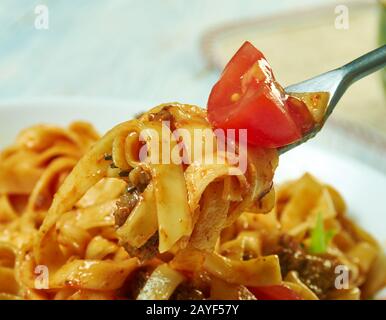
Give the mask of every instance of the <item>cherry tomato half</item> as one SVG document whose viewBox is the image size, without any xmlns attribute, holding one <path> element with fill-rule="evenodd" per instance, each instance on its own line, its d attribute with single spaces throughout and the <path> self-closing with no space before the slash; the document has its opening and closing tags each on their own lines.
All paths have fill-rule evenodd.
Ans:
<svg viewBox="0 0 386 320">
<path fill-rule="evenodd" d="M 314 121 L 307 107 L 301 100 L 294 97 L 289 97 L 275 80 L 272 70 L 263 54 L 250 43 L 246 41 L 226 66 L 219 80 L 213 87 L 208 100 L 208 119 L 215 128 L 230 129 L 247 129 L 248 143 L 252 145 L 270 148 L 284 146 L 301 138 L 304 133 L 314 126 Z"/>
</svg>

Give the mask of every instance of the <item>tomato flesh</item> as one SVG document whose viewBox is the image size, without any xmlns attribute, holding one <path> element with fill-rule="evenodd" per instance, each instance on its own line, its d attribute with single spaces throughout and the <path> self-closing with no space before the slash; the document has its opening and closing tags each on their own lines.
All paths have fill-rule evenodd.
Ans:
<svg viewBox="0 0 386 320">
<path fill-rule="evenodd" d="M 253 287 L 248 287 L 249 291 L 254 294 L 257 299 L 260 300 L 301 300 L 301 297 L 294 291 L 282 285 L 275 285 L 275 286 Z"/>
<path fill-rule="evenodd" d="M 208 100 L 208 119 L 215 128 L 230 129 L 247 129 L 248 143 L 253 145 L 272 148 L 282 146 L 293 142 L 301 138 L 304 133 L 312 128 L 314 121 L 307 107 L 301 100 L 288 96 L 276 81 L 271 68 L 261 52 L 250 43 L 246 41 L 226 66 L 219 80 L 213 87 Z"/>
</svg>

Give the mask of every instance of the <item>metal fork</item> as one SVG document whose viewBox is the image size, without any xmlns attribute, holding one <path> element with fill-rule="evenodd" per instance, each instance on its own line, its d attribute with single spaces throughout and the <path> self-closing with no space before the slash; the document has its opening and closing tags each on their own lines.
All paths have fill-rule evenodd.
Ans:
<svg viewBox="0 0 386 320">
<path fill-rule="evenodd" d="M 287 93 L 318 92 L 329 92 L 329 99 L 325 114 L 321 123 L 299 140 L 291 144 L 279 148 L 279 153 L 281 154 L 288 151 L 312 138 L 320 131 L 324 124 L 335 108 L 338 102 L 349 86 L 358 80 L 374 72 L 383 68 L 386 64 L 386 44 L 364 55 L 341 67 L 312 78 L 308 80 L 286 87 L 285 89 Z"/>
</svg>

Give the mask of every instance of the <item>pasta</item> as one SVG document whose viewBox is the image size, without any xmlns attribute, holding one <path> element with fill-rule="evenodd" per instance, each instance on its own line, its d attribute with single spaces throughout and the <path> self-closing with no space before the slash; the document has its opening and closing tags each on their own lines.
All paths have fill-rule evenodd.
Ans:
<svg viewBox="0 0 386 320">
<path fill-rule="evenodd" d="M 260 299 L 268 296 L 279 299 L 289 298 L 288 292 L 300 299 L 357 299 L 371 297 L 386 284 L 386 259 L 380 246 L 373 238 L 347 217 L 345 203 L 337 191 L 307 174 L 278 188 L 276 196 L 272 181 L 278 161 L 277 150 L 254 148 L 235 144 L 213 131 L 207 120 L 205 111 L 195 106 L 173 103 L 158 106 L 130 121 L 117 125 L 101 138 L 89 124 L 77 121 L 66 128 L 43 125 L 34 126 L 21 132 L 13 145 L 0 153 L 0 299 Z M 339 266 L 349 281 L 337 284 Z M 204 139 L 192 139 L 197 129 L 205 133 Z M 243 153 L 248 155 L 245 169 L 241 165 Z M 320 248 L 316 244 L 322 244 L 323 252 L 312 252 Z M 271 296 L 279 288 L 281 294 Z"/>
</svg>

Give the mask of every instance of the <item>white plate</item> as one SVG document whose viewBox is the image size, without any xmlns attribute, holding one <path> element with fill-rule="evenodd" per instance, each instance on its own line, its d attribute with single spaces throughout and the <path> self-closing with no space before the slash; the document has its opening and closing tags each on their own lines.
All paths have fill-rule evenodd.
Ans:
<svg viewBox="0 0 386 320">
<path fill-rule="evenodd" d="M 384 200 L 386 193 L 386 175 L 383 167 L 376 164 L 384 163 L 385 150 L 381 148 L 385 142 L 371 139 L 367 135 L 349 132 L 340 124 L 334 124 L 326 127 L 319 136 L 306 144 L 291 151 L 281 157 L 275 180 L 279 183 L 287 179 L 297 178 L 305 172 L 310 172 L 323 181 L 335 186 L 343 195 L 348 205 L 350 213 L 361 225 L 377 237 L 384 245 L 386 241 L 385 229 L 386 221 L 386 208 Z M 30 125 L 40 123 L 48 123 L 65 125 L 75 120 L 86 120 L 94 124 L 100 132 L 104 132 L 113 126 L 131 118 L 137 113 L 146 110 L 156 104 L 150 102 L 111 100 L 92 100 L 84 98 L 65 99 L 58 98 L 54 99 L 37 99 L 25 101 L 9 101 L 0 103 L 0 148 L 12 142 L 15 136 L 20 130 Z"/>
</svg>

